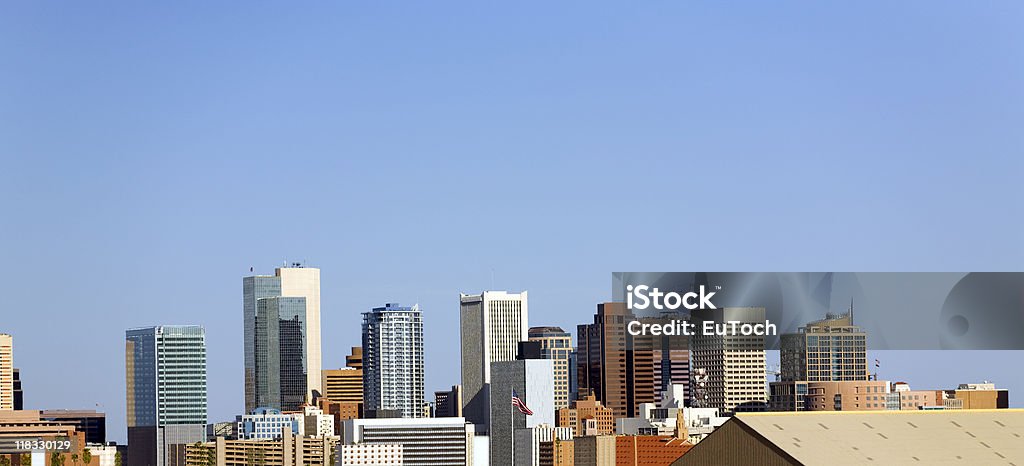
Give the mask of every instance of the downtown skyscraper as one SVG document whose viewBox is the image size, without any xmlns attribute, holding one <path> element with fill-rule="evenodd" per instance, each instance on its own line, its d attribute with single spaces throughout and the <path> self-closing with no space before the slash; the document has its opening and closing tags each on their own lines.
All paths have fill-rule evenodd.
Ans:
<svg viewBox="0 0 1024 466">
<path fill-rule="evenodd" d="M 570 366 L 571 354 L 573 350 L 571 334 L 558 327 L 531 327 L 528 332 L 530 341 L 539 342 L 541 346 L 541 356 L 545 359 L 554 360 L 554 409 L 568 408 L 571 400 L 575 400 L 575 396 L 570 397 L 570 373 L 575 373 L 577 369 L 575 365 Z"/>
<path fill-rule="evenodd" d="M 645 335 L 631 336 L 627 330 L 628 323 L 633 320 L 654 324 L 665 324 L 669 318 L 635 317 L 622 302 L 599 303 L 592 323 L 577 325 L 577 367 L 578 399 L 583 399 L 589 394 L 593 394 L 606 407 L 612 409 L 615 418 L 638 416 L 640 404 L 660 402 L 663 391 L 671 384 L 688 385 L 690 373 L 690 362 L 689 339 L 684 336 L 659 336 Z"/>
<path fill-rule="evenodd" d="M 703 386 L 694 397 L 700 407 L 721 409 L 725 412 L 763 411 L 767 408 L 765 336 L 761 335 L 707 335 L 701 332 L 692 337 L 692 366 L 703 379 Z M 716 309 L 696 309 L 691 314 L 692 322 L 700 329 L 705 321 L 719 324 L 734 321 L 745 323 L 764 323 L 765 319 L 765 307 L 725 307 Z"/>
<path fill-rule="evenodd" d="M 129 449 L 128 466 L 163 466 L 184 461 L 184 445 L 205 441 L 207 417 L 207 376 L 205 334 L 204 329 L 198 326 L 158 326 L 126 330 L 126 405 Z"/>
<path fill-rule="evenodd" d="M 11 410 L 15 409 L 14 371 L 13 364 L 13 337 L 8 334 L 0 334 L 0 410 Z"/>
<path fill-rule="evenodd" d="M 383 307 L 378 307 L 362 314 L 363 382 L 364 411 L 368 417 L 395 417 L 414 418 L 423 417 L 424 389 L 424 349 L 422 312 L 418 306 L 404 307 L 389 302 Z"/>
<path fill-rule="evenodd" d="M 299 410 L 304 403 L 311 401 L 313 391 L 321 392 L 320 274 L 320 270 L 294 263 L 289 267 L 276 268 L 274 276 L 260 275 L 243 278 L 244 372 L 246 413 L 261 407 L 285 410 Z"/>
<path fill-rule="evenodd" d="M 866 345 L 867 333 L 852 322 L 853 314 L 852 310 L 843 314 L 828 314 L 825 319 L 817 320 L 799 328 L 797 333 L 782 334 L 780 357 L 782 381 L 865 381 L 870 379 L 870 371 L 867 359 Z"/>
<path fill-rule="evenodd" d="M 460 294 L 461 371 L 462 375 L 464 414 L 468 422 L 475 423 L 477 432 L 487 432 L 489 427 L 490 401 L 491 362 L 515 361 L 518 355 L 519 342 L 528 340 L 528 296 L 526 291 L 519 293 L 510 293 L 503 291 L 487 291 L 474 295 Z"/>
</svg>

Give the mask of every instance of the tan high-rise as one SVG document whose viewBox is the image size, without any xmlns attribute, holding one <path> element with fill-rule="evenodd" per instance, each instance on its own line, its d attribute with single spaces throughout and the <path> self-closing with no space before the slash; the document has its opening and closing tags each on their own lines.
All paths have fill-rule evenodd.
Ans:
<svg viewBox="0 0 1024 466">
<path fill-rule="evenodd" d="M 765 336 L 719 335 L 706 335 L 699 330 L 692 340 L 692 364 L 694 369 L 707 373 L 706 387 L 697 399 L 701 407 L 719 408 L 727 412 L 750 411 L 762 411 L 767 409 Z M 692 322 L 703 329 L 703 322 L 723 323 L 733 321 L 749 323 L 763 323 L 765 319 L 765 307 L 726 307 L 726 308 L 694 310 L 691 315 Z"/>
<path fill-rule="evenodd" d="M 780 356 L 782 381 L 865 381 L 870 379 L 866 353 L 866 333 L 852 323 L 852 312 L 843 314 L 828 314 L 825 319 L 809 323 L 795 333 L 782 335 Z"/>
<path fill-rule="evenodd" d="M 326 369 L 322 371 L 323 397 L 336 402 L 342 402 L 363 403 L 362 347 L 351 347 L 352 354 L 346 358 L 346 367 L 342 369 Z"/>
<path fill-rule="evenodd" d="M 304 297 L 306 301 L 306 339 L 307 401 L 311 401 L 309 396 L 313 390 L 322 392 L 321 369 L 322 371 L 321 354 L 320 299 L 320 269 L 308 267 L 297 266 L 277 268 L 274 273 L 281 279 L 281 296 L 288 297 Z"/>
<path fill-rule="evenodd" d="M 13 361 L 13 339 L 11 335 L 5 334 L 0 334 L 0 410 L 14 410 Z"/>
<path fill-rule="evenodd" d="M 573 350 L 570 334 L 559 327 L 531 327 L 528 333 L 530 341 L 539 342 L 541 346 L 541 354 L 543 358 L 554 360 L 554 395 L 555 409 L 567 408 L 569 404 L 569 369 L 576 371 L 575 367 L 569 368 L 570 354 Z"/>
</svg>

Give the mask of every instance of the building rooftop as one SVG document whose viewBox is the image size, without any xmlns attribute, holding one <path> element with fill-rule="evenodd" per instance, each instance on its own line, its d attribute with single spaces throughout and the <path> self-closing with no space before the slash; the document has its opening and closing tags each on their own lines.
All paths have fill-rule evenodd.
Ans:
<svg viewBox="0 0 1024 466">
<path fill-rule="evenodd" d="M 528 331 L 531 336 L 537 336 L 545 334 L 563 334 L 567 333 L 560 327 L 554 326 L 541 326 L 537 327 L 530 327 Z"/>
<path fill-rule="evenodd" d="M 953 462 L 960 464 L 1024 464 L 1024 409 L 1000 409 L 994 410 L 891 411 L 859 412 L 747 413 L 738 414 L 721 428 L 732 431 L 716 438 L 720 431 L 713 433 L 684 457 L 698 452 L 692 459 L 697 459 L 702 449 L 718 451 L 727 437 L 737 434 L 735 427 L 789 461 L 799 464 L 828 464 L 832 466 L 851 464 L 942 464 Z"/>
</svg>

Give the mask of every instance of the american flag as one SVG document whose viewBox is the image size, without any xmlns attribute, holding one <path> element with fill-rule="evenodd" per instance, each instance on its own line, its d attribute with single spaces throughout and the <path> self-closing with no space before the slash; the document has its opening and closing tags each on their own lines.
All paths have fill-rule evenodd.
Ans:
<svg viewBox="0 0 1024 466">
<path fill-rule="evenodd" d="M 520 413 L 527 415 L 533 415 L 533 412 L 527 406 L 523 400 L 519 398 L 515 391 L 513 389 L 512 396 L 512 405 L 518 409 Z"/>
</svg>

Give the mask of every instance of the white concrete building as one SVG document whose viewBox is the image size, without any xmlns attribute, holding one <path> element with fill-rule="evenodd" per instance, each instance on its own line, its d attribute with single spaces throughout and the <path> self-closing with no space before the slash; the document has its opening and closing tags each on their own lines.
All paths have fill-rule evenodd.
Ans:
<svg viewBox="0 0 1024 466">
<path fill-rule="evenodd" d="M 117 447 L 112 445 L 92 444 L 87 444 L 85 448 L 89 450 L 90 454 L 98 461 L 98 466 L 115 466 L 116 462 Z"/>
<path fill-rule="evenodd" d="M 676 435 L 678 424 L 678 416 L 681 410 L 687 438 L 691 443 L 697 443 L 730 418 L 721 416 L 721 411 L 716 408 L 696 408 L 684 407 L 685 391 L 682 385 L 670 384 L 667 390 L 662 391 L 662 400 L 659 404 L 649 403 L 642 403 L 639 407 L 639 417 L 622 418 L 616 419 L 616 434 L 623 435 L 654 435 L 667 436 Z"/>
<path fill-rule="evenodd" d="M 420 466 L 461 466 L 473 464 L 473 452 L 474 432 L 473 425 L 466 423 L 465 418 L 400 418 L 378 419 L 353 419 L 344 421 L 342 445 L 379 445 L 398 444 L 403 446 L 402 458 L 405 465 Z"/>
<path fill-rule="evenodd" d="M 364 411 L 369 418 L 373 412 L 389 414 L 380 417 L 395 417 L 418 418 L 424 415 L 423 407 L 425 391 L 423 323 L 422 312 L 418 306 L 402 307 L 395 303 L 390 303 L 362 314 L 363 381 Z"/>
<path fill-rule="evenodd" d="M 356 444 L 354 445 L 339 445 L 337 452 L 337 464 L 341 466 L 362 466 L 366 465 L 383 466 L 401 466 L 404 464 L 403 459 L 403 446 L 399 444 Z"/>
<path fill-rule="evenodd" d="M 310 406 L 305 406 L 302 413 L 288 413 L 294 420 L 297 426 L 297 431 L 298 435 L 317 438 L 321 438 L 334 436 L 334 415 L 324 414 L 322 410 L 318 408 Z"/>
</svg>

